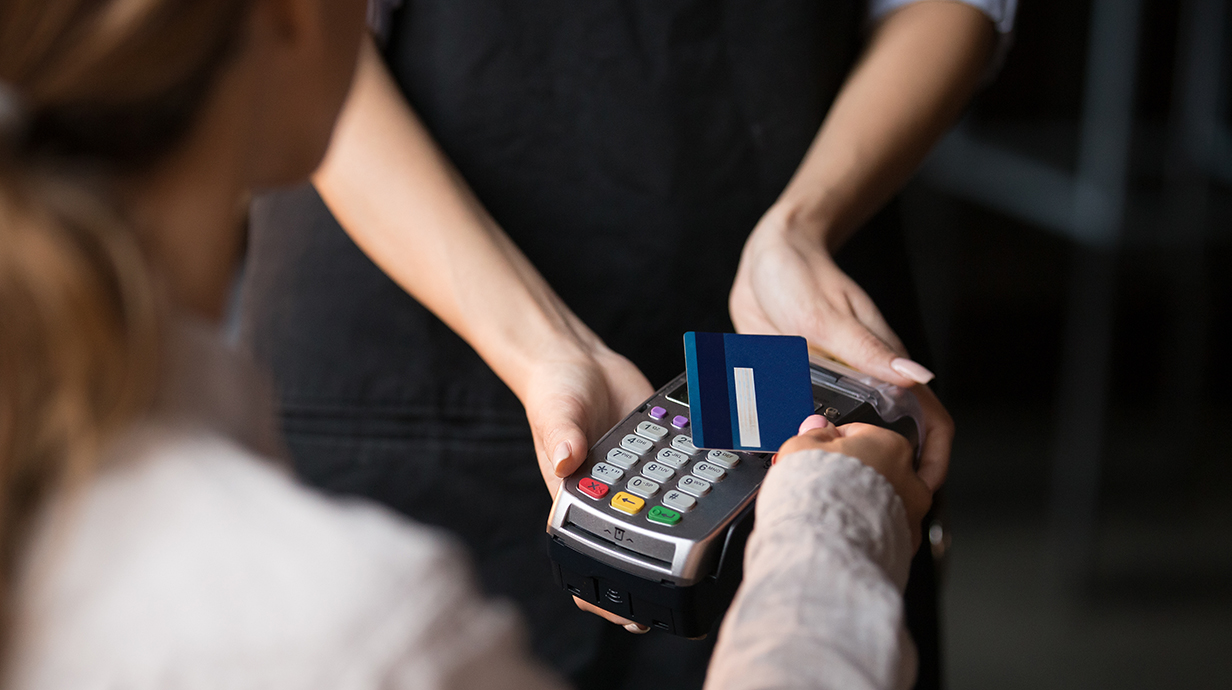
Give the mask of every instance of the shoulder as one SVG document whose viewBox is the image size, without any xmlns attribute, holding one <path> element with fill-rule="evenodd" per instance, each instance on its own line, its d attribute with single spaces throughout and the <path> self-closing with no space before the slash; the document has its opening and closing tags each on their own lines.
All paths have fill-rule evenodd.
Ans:
<svg viewBox="0 0 1232 690">
<path fill-rule="evenodd" d="M 327 500 L 298 485 L 286 473 L 215 433 L 165 429 L 147 429 L 120 444 L 118 461 L 75 496 L 65 497 L 50 509 L 35 538 L 20 592 L 23 620 L 39 624 L 21 636 L 25 665 L 71 682 L 96 672 L 139 688 L 169 674 L 200 672 L 227 685 L 226 673 L 287 687 L 304 686 L 308 678 L 356 672 L 356 661 L 398 645 L 378 638 L 414 635 L 405 623 L 390 629 L 391 612 L 412 620 L 432 620 L 438 609 L 472 591 L 466 567 L 455 548 L 435 532 L 402 521 L 376 506 Z"/>
</svg>

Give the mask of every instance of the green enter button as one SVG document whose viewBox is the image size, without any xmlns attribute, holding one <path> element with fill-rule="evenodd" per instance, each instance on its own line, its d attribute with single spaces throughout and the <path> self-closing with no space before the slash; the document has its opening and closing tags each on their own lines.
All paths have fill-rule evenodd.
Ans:
<svg viewBox="0 0 1232 690">
<path fill-rule="evenodd" d="M 660 505 L 658 505 L 651 508 L 647 516 L 650 521 L 668 525 L 673 525 L 679 522 L 681 518 L 680 513 Z"/>
</svg>

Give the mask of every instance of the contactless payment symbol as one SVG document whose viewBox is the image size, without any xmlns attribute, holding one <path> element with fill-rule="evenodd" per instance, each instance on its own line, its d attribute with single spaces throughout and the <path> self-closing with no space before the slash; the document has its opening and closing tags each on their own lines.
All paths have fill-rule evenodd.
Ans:
<svg viewBox="0 0 1232 690">
<path fill-rule="evenodd" d="M 775 451 L 786 440 L 795 435 L 801 421 L 813 412 L 814 406 L 806 340 L 802 337 L 688 332 L 684 338 L 693 444 L 699 448 L 757 451 Z"/>
</svg>

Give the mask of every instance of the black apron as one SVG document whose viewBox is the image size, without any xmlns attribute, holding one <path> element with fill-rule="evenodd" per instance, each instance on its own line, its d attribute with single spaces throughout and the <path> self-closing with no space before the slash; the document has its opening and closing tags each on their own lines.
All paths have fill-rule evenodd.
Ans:
<svg viewBox="0 0 1232 690">
<path fill-rule="evenodd" d="M 633 360 L 657 387 L 683 370 L 681 335 L 686 330 L 730 331 L 727 298 L 744 240 L 793 175 L 860 48 L 862 3 L 818 0 L 408 0 L 395 15 L 386 58 L 403 92 L 484 205 L 574 312 L 615 350 Z M 536 653 L 584 687 L 698 687 L 710 646 L 654 635 L 638 640 L 588 614 L 580 614 L 551 580 L 544 551 L 544 526 L 550 501 L 540 479 L 524 411 L 514 396 L 465 343 L 384 275 L 341 230 L 313 189 L 308 187 L 262 197 L 254 204 L 243 300 L 245 335 L 258 357 L 270 364 L 280 388 L 284 428 L 300 476 L 331 492 L 369 496 L 422 521 L 451 529 L 471 548 L 486 592 L 514 598 L 529 621 Z M 839 262 L 871 295 L 918 360 L 921 356 L 920 327 L 897 211 L 891 204 L 839 254 Z M 911 584 L 909 619 L 921 651 L 921 687 L 936 687 L 935 598 L 930 562 Z"/>
</svg>

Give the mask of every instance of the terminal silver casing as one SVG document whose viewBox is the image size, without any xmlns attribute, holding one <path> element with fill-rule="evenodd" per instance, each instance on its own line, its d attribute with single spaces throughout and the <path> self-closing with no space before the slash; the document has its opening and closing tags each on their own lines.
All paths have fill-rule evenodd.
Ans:
<svg viewBox="0 0 1232 690">
<path fill-rule="evenodd" d="M 737 453 L 742 460 L 707 495 L 699 498 L 696 507 L 686 513 L 679 524 L 670 527 L 645 520 L 645 511 L 632 517 L 621 514 L 608 506 L 612 493 L 597 501 L 577 491 L 575 479 L 566 480 L 557 495 L 548 523 L 548 534 L 559 538 L 572 548 L 599 561 L 651 581 L 663 581 L 679 586 L 690 586 L 711 573 L 722 550 L 727 526 L 754 501 L 770 460 L 760 454 Z M 588 476 L 595 461 L 593 455 L 574 477 Z M 692 463 L 687 463 L 660 492 L 675 484 Z M 606 436 L 594 447 L 606 450 L 611 444 Z M 608 433 L 619 439 L 625 432 L 622 425 Z M 700 451 L 692 460 L 704 459 L 706 451 Z"/>
</svg>

